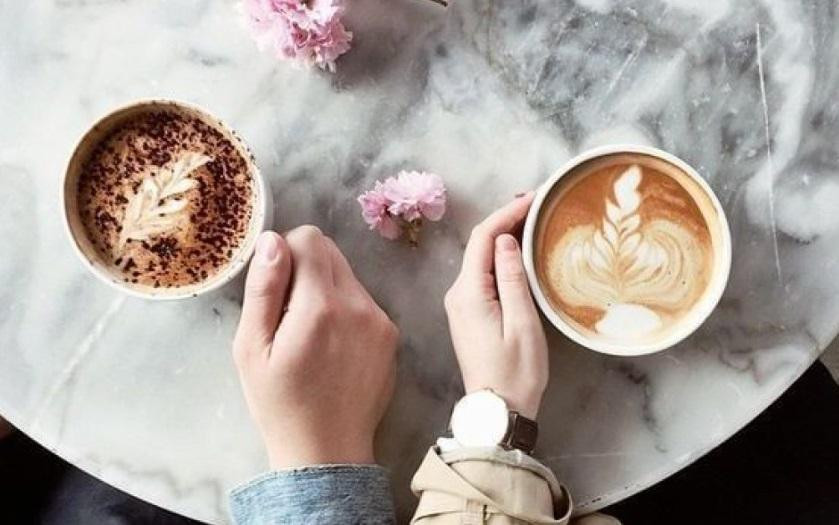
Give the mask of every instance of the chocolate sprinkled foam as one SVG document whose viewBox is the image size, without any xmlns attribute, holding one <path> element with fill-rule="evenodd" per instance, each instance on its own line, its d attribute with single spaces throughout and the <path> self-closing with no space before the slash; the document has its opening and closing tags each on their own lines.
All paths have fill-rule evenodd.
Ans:
<svg viewBox="0 0 839 525">
<path fill-rule="evenodd" d="M 89 238 L 99 252 L 127 282 L 155 288 L 185 286 L 209 279 L 225 267 L 237 253 L 246 235 L 252 214 L 253 182 L 245 160 L 234 145 L 221 133 L 198 118 L 173 111 L 164 110 L 145 113 L 128 120 L 105 136 L 84 163 L 78 186 L 79 211 Z"/>
</svg>

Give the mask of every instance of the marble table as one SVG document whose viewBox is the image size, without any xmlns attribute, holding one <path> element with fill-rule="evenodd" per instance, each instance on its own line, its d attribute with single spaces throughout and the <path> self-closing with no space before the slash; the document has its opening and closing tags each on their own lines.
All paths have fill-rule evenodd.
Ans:
<svg viewBox="0 0 839 525">
<path fill-rule="evenodd" d="M 76 261 L 61 225 L 57 190 L 68 151 L 92 120 L 117 105 L 142 97 L 173 97 L 201 104 L 231 123 L 250 142 L 274 192 L 277 229 L 313 222 L 334 236 L 363 280 L 402 329 L 398 387 L 381 433 L 378 455 L 393 471 L 401 520 L 412 510 L 408 479 L 426 447 L 445 426 L 451 403 L 462 393 L 440 299 L 456 273 L 471 225 L 519 191 L 534 187 L 573 154 L 590 146 L 619 141 L 661 146 L 691 162 L 718 193 L 730 217 L 735 248 L 731 282 L 717 311 L 693 337 L 670 351 L 635 359 L 605 357 L 577 347 L 550 330 L 552 367 L 539 454 L 571 487 L 580 511 L 590 511 L 629 496 L 691 463 L 749 422 L 789 386 L 839 330 L 839 40 L 834 0 L 772 1 L 454 0 L 448 11 L 424 0 L 353 0 L 347 23 L 355 34 L 355 49 L 339 61 L 337 75 L 295 69 L 257 52 L 239 24 L 232 1 L 62 0 L 32 2 L 0 1 L 0 413 L 39 442 L 90 473 L 141 498 L 204 521 L 226 522 L 226 490 L 266 468 L 265 458 L 241 397 L 228 348 L 240 309 L 241 281 L 201 299 L 157 304 L 125 297 L 99 283 Z M 403 168 L 431 169 L 445 177 L 451 192 L 450 214 L 427 232 L 419 250 L 387 242 L 364 230 L 354 198 L 364 187 Z"/>
</svg>

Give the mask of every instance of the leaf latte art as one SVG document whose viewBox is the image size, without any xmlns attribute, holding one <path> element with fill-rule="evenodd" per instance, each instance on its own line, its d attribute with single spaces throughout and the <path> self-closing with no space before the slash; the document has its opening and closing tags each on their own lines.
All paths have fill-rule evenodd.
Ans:
<svg viewBox="0 0 839 525">
<path fill-rule="evenodd" d="M 253 186 L 248 162 L 229 135 L 210 120 L 190 109 L 175 108 L 167 104 L 157 109 L 137 109 L 117 119 L 96 133 L 94 145 L 82 161 L 77 186 L 76 203 L 88 238 L 112 277 L 135 289 L 175 288 L 198 285 L 212 279 L 227 267 L 239 251 L 247 234 L 252 216 Z"/>
<path fill-rule="evenodd" d="M 138 189 L 128 203 L 125 210 L 118 245 L 121 251 L 129 239 L 144 240 L 175 229 L 182 217 L 188 202 L 181 196 L 199 184 L 195 179 L 189 178 L 192 172 L 212 160 L 212 158 L 202 154 L 188 151 L 171 166 L 161 169 L 151 170 L 142 180 Z"/>
<path fill-rule="evenodd" d="M 632 164 L 621 168 L 612 179 L 611 191 L 605 192 L 600 202 L 605 204 L 600 220 L 568 227 L 546 253 L 545 277 L 561 303 L 571 308 L 600 312 L 588 327 L 600 335 L 621 338 L 643 338 L 665 327 L 669 321 L 686 313 L 702 294 L 707 284 L 705 276 L 707 256 L 703 242 L 689 225 L 684 225 L 665 214 L 657 215 L 653 205 L 646 213 L 642 212 L 645 196 L 639 189 L 645 174 L 639 165 Z M 655 198 L 663 199 L 664 191 L 654 192 Z"/>
</svg>

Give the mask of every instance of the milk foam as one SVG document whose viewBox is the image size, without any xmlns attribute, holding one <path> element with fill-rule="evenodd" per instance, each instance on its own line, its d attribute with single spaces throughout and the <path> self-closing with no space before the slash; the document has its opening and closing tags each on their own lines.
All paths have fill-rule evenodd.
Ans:
<svg viewBox="0 0 839 525">
<path fill-rule="evenodd" d="M 603 312 L 603 316 L 592 328 L 597 334 L 632 339 L 644 338 L 662 328 L 668 318 L 685 314 L 702 294 L 706 283 L 699 277 L 704 270 L 705 254 L 700 241 L 691 230 L 667 218 L 659 217 L 645 220 L 639 212 L 643 197 L 638 190 L 643 175 L 639 166 L 633 164 L 619 175 L 613 185 L 614 202 L 605 197 L 605 212 L 600 224 L 581 224 L 568 229 L 548 254 L 546 278 L 561 300 L 572 307 L 590 308 Z"/>
<path fill-rule="evenodd" d="M 144 111 L 115 122 L 112 128 L 103 130 L 101 139 L 84 160 L 77 183 L 77 205 L 88 239 L 115 276 L 135 287 L 166 288 L 195 285 L 208 280 L 225 269 L 241 247 L 251 221 L 253 190 L 251 174 L 245 158 L 228 137 L 200 118 L 185 111 L 167 110 Z"/>
<path fill-rule="evenodd" d="M 633 304 L 615 304 L 608 307 L 603 318 L 595 324 L 595 328 L 598 333 L 614 337 L 640 338 L 661 328 L 662 324 L 660 316 L 652 310 L 644 306 Z"/>
</svg>

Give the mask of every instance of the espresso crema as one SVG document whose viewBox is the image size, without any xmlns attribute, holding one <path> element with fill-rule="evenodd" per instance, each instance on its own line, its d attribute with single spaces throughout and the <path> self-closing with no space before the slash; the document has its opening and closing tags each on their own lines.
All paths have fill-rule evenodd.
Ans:
<svg viewBox="0 0 839 525">
<path fill-rule="evenodd" d="M 583 163 L 562 177 L 548 196 L 537 224 L 535 240 L 535 262 L 537 277 L 552 307 L 565 321 L 590 338 L 614 342 L 650 342 L 667 336 L 689 317 L 709 287 L 714 271 L 715 250 L 720 240 L 715 208 L 706 191 L 681 169 L 659 158 L 640 153 L 621 153 L 596 158 Z"/>
</svg>

